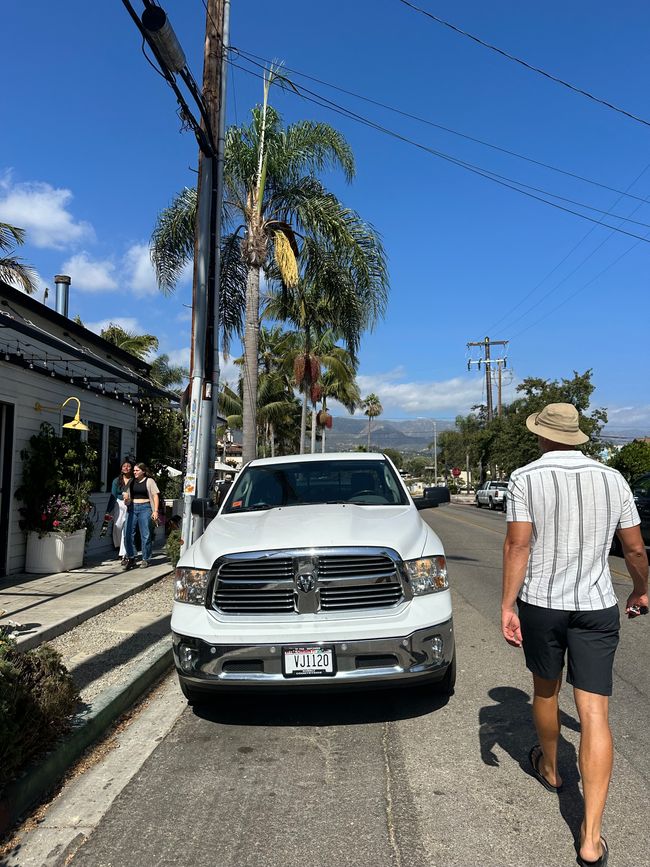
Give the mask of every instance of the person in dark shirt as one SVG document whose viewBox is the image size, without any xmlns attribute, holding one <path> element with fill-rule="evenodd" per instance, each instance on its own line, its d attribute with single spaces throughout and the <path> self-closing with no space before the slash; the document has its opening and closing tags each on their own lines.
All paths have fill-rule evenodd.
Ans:
<svg viewBox="0 0 650 867">
<path fill-rule="evenodd" d="M 151 476 L 147 467 L 144 463 L 136 463 L 133 470 L 134 478 L 123 492 L 123 498 L 127 506 L 127 517 L 125 533 L 126 563 L 121 567 L 125 571 L 135 566 L 135 527 L 139 528 L 142 546 L 142 559 L 139 568 L 146 568 L 151 561 L 153 540 L 150 526 L 152 520 L 158 526 L 159 516 L 159 490 L 155 481 Z"/>
</svg>

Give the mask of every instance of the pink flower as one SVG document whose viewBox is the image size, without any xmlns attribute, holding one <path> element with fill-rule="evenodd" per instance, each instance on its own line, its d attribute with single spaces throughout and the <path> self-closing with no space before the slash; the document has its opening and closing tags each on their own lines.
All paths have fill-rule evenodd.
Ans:
<svg viewBox="0 0 650 867">
<path fill-rule="evenodd" d="M 58 527 L 60 523 L 59 521 L 55 520 L 52 522 L 54 527 Z"/>
</svg>

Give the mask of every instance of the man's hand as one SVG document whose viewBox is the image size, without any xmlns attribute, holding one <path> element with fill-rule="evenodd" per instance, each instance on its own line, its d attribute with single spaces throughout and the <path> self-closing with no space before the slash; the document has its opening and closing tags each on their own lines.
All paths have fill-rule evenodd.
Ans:
<svg viewBox="0 0 650 867">
<path fill-rule="evenodd" d="M 629 596 L 626 603 L 626 612 L 629 619 L 639 616 L 641 614 L 647 614 L 649 602 L 647 593 L 641 594 L 633 591 Z"/>
<path fill-rule="evenodd" d="M 501 627 L 503 636 L 509 645 L 516 647 L 521 647 L 522 643 L 522 637 L 519 617 L 512 608 L 502 609 L 501 618 Z"/>
</svg>

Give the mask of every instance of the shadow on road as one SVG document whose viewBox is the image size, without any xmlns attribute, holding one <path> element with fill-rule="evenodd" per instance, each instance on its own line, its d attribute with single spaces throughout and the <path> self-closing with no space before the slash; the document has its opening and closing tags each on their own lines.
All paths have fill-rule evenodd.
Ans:
<svg viewBox="0 0 650 867">
<path fill-rule="evenodd" d="M 335 726 L 385 722 L 414 718 L 435 712 L 447 704 L 449 697 L 435 694 L 431 688 L 420 687 L 328 692 L 272 693 L 241 694 L 232 692 L 209 698 L 193 707 L 195 715 L 208 721 L 224 725 L 277 727 L 290 726 Z"/>
<path fill-rule="evenodd" d="M 479 738 L 482 761 L 487 765 L 499 766 L 499 759 L 493 748 L 498 746 L 512 757 L 526 774 L 530 773 L 529 751 L 538 740 L 533 723 L 530 696 L 522 690 L 511 687 L 495 687 L 488 692 L 488 696 L 499 703 L 483 706 L 479 712 Z M 562 791 L 555 796 L 539 786 L 540 797 L 557 797 L 560 813 L 574 837 L 578 836 L 584 810 L 584 802 L 579 786 L 579 777 L 576 752 L 573 745 L 561 736 L 558 751 L 558 761 L 563 783 Z M 573 731 L 580 732 L 580 724 L 573 716 L 560 711 L 561 725 Z"/>
</svg>

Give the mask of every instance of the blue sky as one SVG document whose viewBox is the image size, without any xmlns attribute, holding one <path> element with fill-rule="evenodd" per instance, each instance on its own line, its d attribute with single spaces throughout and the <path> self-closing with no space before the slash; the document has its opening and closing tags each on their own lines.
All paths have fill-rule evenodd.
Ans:
<svg viewBox="0 0 650 867">
<path fill-rule="evenodd" d="M 386 319 L 363 340 L 360 356 L 360 388 L 379 394 L 387 417 L 451 417 L 485 398 L 481 374 L 467 371 L 467 341 L 509 338 L 507 395 L 524 376 L 559 378 L 593 367 L 596 405 L 609 408 L 611 429 L 650 433 L 650 400 L 647 383 L 647 281 L 650 245 L 543 204 L 278 89 L 271 100 L 288 123 L 303 117 L 331 122 L 347 136 L 357 157 L 357 175 L 351 186 L 333 173 L 326 183 L 380 231 L 389 257 L 391 292 Z M 29 237 L 21 253 L 51 289 L 56 272 L 72 276 L 71 312 L 95 330 L 112 319 L 131 329 L 154 333 L 174 362 L 188 363 L 191 295 L 188 277 L 170 299 L 157 293 L 146 248 L 157 214 L 184 185 L 194 185 L 197 151 L 193 134 L 181 131 L 173 93 L 142 57 L 139 36 L 120 0 L 100 3 L 30 1 L 3 9 L 3 120 L 0 144 L 0 219 L 25 227 Z M 590 206 L 594 211 L 555 201 L 642 236 L 650 233 L 650 206 L 612 190 L 650 198 L 650 128 L 576 94 L 415 13 L 397 0 L 335 0 L 331 2 L 232 0 L 232 45 L 463 133 L 612 188 L 607 190 L 504 154 L 294 76 L 294 80 L 408 138 L 511 179 Z M 497 46 L 649 121 L 647 45 L 650 39 L 650 8 L 645 2 L 478 2 L 453 3 L 416 0 L 416 4 Z M 169 0 L 164 5 L 198 81 L 202 80 L 203 0 Z M 236 68 L 229 79 L 228 122 L 242 122 L 261 97 L 261 83 L 255 76 Z M 625 223 L 598 210 L 625 216 L 647 225 Z M 225 377 L 233 377 L 232 363 L 225 364 Z M 255 70 L 239 56 L 236 64 Z"/>
</svg>

